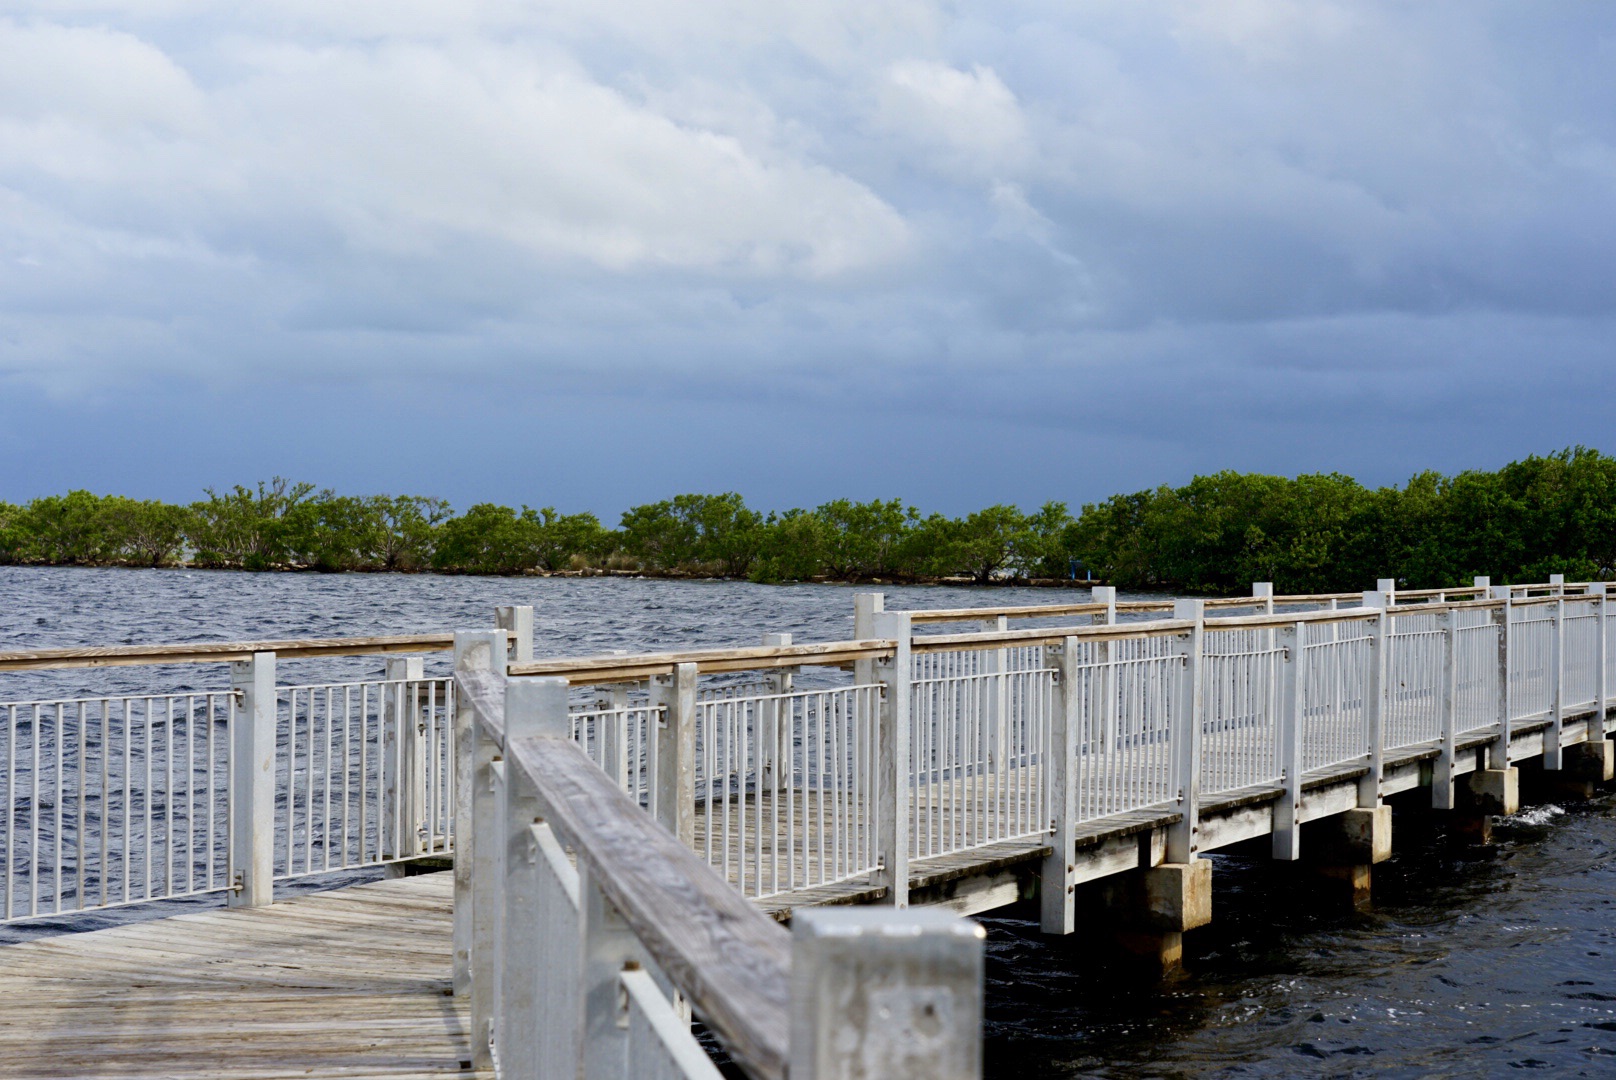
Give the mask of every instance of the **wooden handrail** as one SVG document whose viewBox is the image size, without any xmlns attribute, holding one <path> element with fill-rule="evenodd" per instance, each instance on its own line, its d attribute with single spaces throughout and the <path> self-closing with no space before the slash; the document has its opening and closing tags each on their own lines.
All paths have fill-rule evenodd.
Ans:
<svg viewBox="0 0 1616 1080">
<path fill-rule="evenodd" d="M 1014 619 L 1059 617 L 1067 615 L 1100 614 L 1113 605 L 1089 601 L 1058 604 L 916 610 L 909 612 L 913 625 L 953 622 L 987 621 L 1001 616 Z M 1320 593 L 1294 595 L 1217 597 L 1205 599 L 1207 609 L 1248 607 L 1266 604 L 1271 599 L 1275 605 L 1313 604 L 1347 600 L 1359 601 L 1361 593 Z M 1175 599 L 1118 601 L 1113 607 L 1117 612 L 1142 612 L 1173 611 Z M 1478 592 L 1474 587 L 1397 594 L 1402 595 L 1434 596 L 1444 592 L 1451 595 Z"/>
<path fill-rule="evenodd" d="M 841 666 L 858 660 L 887 658 L 892 655 L 896 644 L 889 640 L 872 639 L 857 641 L 705 649 L 637 655 L 547 659 L 510 664 L 510 675 L 564 676 L 574 685 L 621 681 L 633 681 L 671 673 L 678 664 L 695 663 L 699 673 L 722 673 L 808 665 Z"/>
<path fill-rule="evenodd" d="M 453 648 L 453 634 L 418 634 L 364 637 L 60 648 L 0 651 L 0 672 L 163 664 L 232 662 L 259 652 L 273 652 L 283 659 L 294 659 L 444 651 Z M 701 674 L 712 674 L 808 665 L 845 666 L 860 660 L 889 659 L 895 646 L 890 640 L 866 640 L 793 645 L 698 649 L 637 655 L 547 659 L 510 665 L 511 675 L 562 675 L 575 685 L 635 681 L 671 673 L 678 663 L 696 663 Z M 1042 628 L 1034 630 L 918 636 L 913 639 L 916 653 L 1057 641 L 1067 636 L 1107 640 L 1180 632 L 1184 625 L 1170 619 L 1110 625 Z M 986 608 L 940 609 L 910 612 L 912 624 L 981 621 L 1003 615 L 1013 618 L 1054 618 L 1101 613 L 1108 605 L 1085 603 Z M 1364 617 L 1364 609 L 1355 607 L 1317 612 L 1295 612 L 1207 618 L 1207 629 L 1275 627 L 1299 621 L 1347 621 Z M 1497 606 L 1502 600 L 1449 600 L 1444 603 L 1399 606 L 1392 610 L 1401 616 L 1459 607 Z M 1310 594 L 1272 597 L 1276 605 L 1360 599 L 1360 594 Z M 1173 600 L 1119 601 L 1115 609 L 1124 612 L 1172 611 Z M 1206 607 L 1245 607 L 1265 602 L 1266 597 L 1226 597 L 1206 600 Z M 1450 589 L 1405 591 L 1395 597 L 1477 594 L 1475 586 Z M 1582 594 L 1514 598 L 1517 606 L 1581 598 Z M 1564 588 L 1586 588 L 1582 582 Z"/>
<path fill-rule="evenodd" d="M 791 936 L 625 794 L 570 738 L 505 738 L 504 679 L 495 673 L 463 669 L 455 673 L 460 701 L 502 747 L 507 768 L 520 770 L 545 807 L 545 820 L 568 842 L 589 877 L 623 918 L 659 969 L 671 980 L 728 1051 L 753 1077 L 784 1080 L 789 1058 Z"/>
<path fill-rule="evenodd" d="M 452 650 L 453 633 L 322 639 L 306 639 L 230 642 L 202 642 L 166 645 L 140 645 L 0 651 L 0 671 L 15 671 L 165 664 L 230 662 L 241 660 L 259 652 L 272 652 L 282 659 L 355 656 Z"/>
<path fill-rule="evenodd" d="M 982 632 L 969 634 L 931 635 L 912 638 L 911 652 L 915 654 L 956 651 L 988 650 L 1020 645 L 1052 644 L 1070 636 L 1086 640 L 1110 641 L 1176 635 L 1195 627 L 1192 620 L 1165 619 L 1125 623 Z"/>
</svg>

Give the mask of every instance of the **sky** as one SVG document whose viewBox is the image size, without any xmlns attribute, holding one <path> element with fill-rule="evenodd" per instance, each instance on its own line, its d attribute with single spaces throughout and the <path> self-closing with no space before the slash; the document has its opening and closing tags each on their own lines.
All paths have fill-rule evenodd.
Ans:
<svg viewBox="0 0 1616 1080">
<path fill-rule="evenodd" d="M 214 488 L 282 475 L 353 493 L 405 493 L 616 514 L 680 492 L 738 491 L 763 510 L 880 496 L 954 514 L 997 503 L 1085 502 L 1219 470 L 1347 473 L 1378 486 L 1426 469 L 1485 468 L 1578 443 L 1616 450 L 1616 4 L 1580 2 L 1162 2 L 602 0 L 259 0 L 244 6 L 175 0 L 0 2 L 0 499 L 17 501 L 73 488 L 187 502 Z"/>
</svg>

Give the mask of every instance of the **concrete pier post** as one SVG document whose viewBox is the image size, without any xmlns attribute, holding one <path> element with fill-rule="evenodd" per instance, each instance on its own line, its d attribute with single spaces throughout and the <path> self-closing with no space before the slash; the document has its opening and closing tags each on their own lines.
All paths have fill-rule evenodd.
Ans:
<svg viewBox="0 0 1616 1080">
<path fill-rule="evenodd" d="M 1348 905 L 1358 909 L 1367 905 L 1371 897 L 1372 867 L 1390 857 L 1392 850 L 1392 807 L 1382 804 L 1377 806 L 1358 808 L 1309 824 L 1305 830 L 1306 843 L 1304 864 Z"/>
</svg>

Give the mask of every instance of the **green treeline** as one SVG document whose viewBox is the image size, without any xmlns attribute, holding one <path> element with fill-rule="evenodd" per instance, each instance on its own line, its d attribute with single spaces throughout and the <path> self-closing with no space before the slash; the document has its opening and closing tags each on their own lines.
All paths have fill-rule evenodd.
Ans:
<svg viewBox="0 0 1616 1080">
<path fill-rule="evenodd" d="M 443 500 L 414 496 L 346 496 L 283 480 L 230 489 L 186 506 L 75 491 L 17 506 L 0 503 L 0 564 L 160 566 L 182 564 L 209 568 L 411 571 L 489 574 L 594 570 L 780 581 L 967 578 L 977 582 L 1094 577 L 1124 588 L 1219 592 L 1245 591 L 1251 581 L 1272 580 L 1281 593 L 1354 590 L 1390 575 L 1412 588 L 1458 584 L 1484 573 L 1498 582 L 1539 580 L 1556 571 L 1575 581 L 1610 577 L 1616 564 L 1616 459 L 1581 447 L 1513 463 L 1495 472 L 1421 473 L 1402 486 L 1370 489 L 1341 474 L 1282 477 L 1225 472 L 1085 505 L 1075 517 L 1058 501 L 1030 514 L 1002 504 L 958 518 L 922 513 L 900 501 L 834 501 L 815 508 L 760 514 L 735 494 L 689 495 L 631 508 L 612 529 L 591 515 L 478 503 L 457 516 Z"/>
</svg>

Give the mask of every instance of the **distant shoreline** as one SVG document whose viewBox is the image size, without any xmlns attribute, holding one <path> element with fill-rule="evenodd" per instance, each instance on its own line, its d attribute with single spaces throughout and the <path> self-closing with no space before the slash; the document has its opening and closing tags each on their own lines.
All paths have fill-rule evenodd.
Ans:
<svg viewBox="0 0 1616 1080">
<path fill-rule="evenodd" d="M 1025 578 L 1007 577 L 984 583 L 968 576 L 835 578 L 824 576 L 798 580 L 760 582 L 747 577 L 693 572 L 608 569 L 598 568 L 555 570 L 531 569 L 507 573 L 467 571 L 429 568 L 382 568 L 376 567 L 333 569 L 293 564 L 251 568 L 214 566 L 184 562 L 166 562 L 155 566 L 111 561 L 67 563 L 20 562 L 0 563 L 0 568 L 77 570 L 88 569 L 180 571 L 207 573 L 299 574 L 322 576 L 360 575 L 365 576 L 395 575 L 404 576 L 521 578 L 601 578 L 761 584 L 783 586 L 803 585 L 938 586 L 995 589 L 1000 588 L 1087 589 L 1108 584 L 1100 579 Z"/>
</svg>

